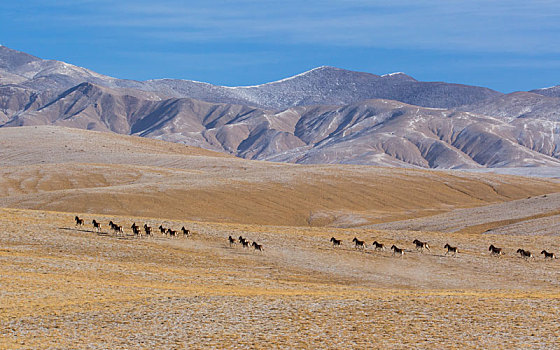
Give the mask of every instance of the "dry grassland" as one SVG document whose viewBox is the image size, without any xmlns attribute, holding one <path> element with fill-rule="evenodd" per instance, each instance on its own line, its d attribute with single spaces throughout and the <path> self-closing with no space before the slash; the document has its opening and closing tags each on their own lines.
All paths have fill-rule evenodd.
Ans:
<svg viewBox="0 0 560 350">
<path fill-rule="evenodd" d="M 357 166 L 328 165 L 308 166 L 250 161 L 228 157 L 210 151 L 142 138 L 64 128 L 40 126 L 0 129 L 0 207 L 141 216 L 214 222 L 277 225 L 352 227 L 434 215 L 455 209 L 476 207 L 560 191 L 560 182 L 510 176 Z"/>
<path fill-rule="evenodd" d="M 304 228 L 163 221 L 147 218 L 84 216 L 89 222 L 93 217 L 105 223 L 112 219 L 129 227 L 132 222 L 175 227 L 185 225 L 194 231 L 193 237 L 170 239 L 159 235 L 149 238 L 122 237 L 96 233 L 88 227 L 76 228 L 71 214 L 11 209 L 2 209 L 0 213 L 0 348 L 94 348 L 407 348 L 411 347 L 464 348 L 472 347 L 507 348 L 529 346 L 546 349 L 557 345 L 558 329 L 557 315 L 560 310 L 559 261 L 543 261 L 541 255 L 527 262 L 513 254 L 519 246 L 538 254 L 543 247 L 558 252 L 559 242 L 556 236 L 473 235 L 424 232 Z M 403 258 L 392 257 L 389 252 L 357 251 L 349 243 L 355 235 L 371 244 L 374 239 L 410 249 Z M 226 237 L 242 235 L 265 245 L 264 253 L 227 245 Z M 410 242 L 415 238 L 427 240 L 432 248 L 431 252 L 418 253 Z M 503 247 L 507 254 L 499 258 L 489 256 L 487 248 L 490 243 Z M 458 257 L 445 256 L 442 246 L 448 242 L 461 248 Z M 343 247 L 332 248 L 328 240 L 332 235 L 343 239 Z"/>
<path fill-rule="evenodd" d="M 0 349 L 104 349 L 293 348 L 302 349 L 397 348 L 558 348 L 560 300 L 559 260 L 545 261 L 539 253 L 543 248 L 560 254 L 560 241 L 555 227 L 560 207 L 559 182 L 518 177 L 345 166 L 300 166 L 243 161 L 229 157 L 216 157 L 211 152 L 149 140 L 57 128 L 0 129 L 0 269 Z M 192 238 L 134 237 L 129 227 L 132 223 L 179 228 L 184 225 L 193 231 Z M 227 244 L 227 236 L 244 236 L 264 245 L 264 253 Z M 389 251 L 375 252 L 370 245 L 374 240 L 407 248 L 405 257 L 393 257 Z M 127 235 L 121 238 L 106 232 L 109 219 L 123 225 Z M 430 242 L 431 251 L 417 252 L 411 243 L 415 238 Z M 491 243 L 504 248 L 506 255 L 492 258 L 487 249 Z M 366 251 L 358 251 L 349 243 L 354 236 L 367 241 Z M 535 259 L 525 260 L 514 254 L 519 247 L 535 253 Z M 445 256 L 445 243 L 460 247 L 458 257 Z M 91 219 L 102 221 L 102 233 L 93 232 Z M 343 246 L 333 248 L 329 242 L 331 236 L 343 239 Z M 74 226 L 76 213 L 87 221 L 84 227 Z"/>
</svg>

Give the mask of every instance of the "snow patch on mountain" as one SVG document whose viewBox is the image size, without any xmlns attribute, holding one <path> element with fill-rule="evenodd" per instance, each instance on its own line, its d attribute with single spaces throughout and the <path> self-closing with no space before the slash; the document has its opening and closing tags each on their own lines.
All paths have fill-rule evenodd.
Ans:
<svg viewBox="0 0 560 350">
<path fill-rule="evenodd" d="M 268 86 L 285 82 L 291 81 L 298 78 L 303 77 L 317 71 L 326 70 L 324 69 L 341 70 L 338 68 L 327 66 L 320 66 L 296 75 L 285 78 L 275 81 L 256 85 L 244 86 L 233 86 L 235 87 L 227 86 L 220 86 L 220 87 L 228 89 L 243 89 L 258 88 L 266 86 Z"/>
<path fill-rule="evenodd" d="M 389 77 L 401 75 L 406 75 L 405 73 L 401 72 L 392 72 L 394 73 L 390 73 L 382 75 L 380 76 L 382 77 Z"/>
</svg>

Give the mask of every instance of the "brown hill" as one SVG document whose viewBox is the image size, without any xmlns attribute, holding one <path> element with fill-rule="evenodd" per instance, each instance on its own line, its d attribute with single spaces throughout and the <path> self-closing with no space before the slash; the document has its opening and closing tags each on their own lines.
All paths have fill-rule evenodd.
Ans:
<svg viewBox="0 0 560 350">
<path fill-rule="evenodd" d="M 558 191 L 560 186 L 556 181 L 496 175 L 355 166 L 308 166 L 248 161 L 201 149 L 149 139 L 73 129 L 40 126 L 0 129 L 0 206 L 72 212 L 84 212 L 212 221 L 263 224 L 356 226 L 424 216 L 460 208 L 477 206 Z"/>
<path fill-rule="evenodd" d="M 523 93 L 535 97 L 518 105 L 512 102 L 512 95 L 502 96 L 492 100 L 491 106 L 504 105 L 512 107 L 514 112 L 527 109 L 527 105 L 535 104 L 536 114 L 545 116 L 543 120 L 531 118 L 504 119 L 487 116 L 504 112 L 500 110 L 481 108 L 487 115 L 443 109 L 424 108 L 395 101 L 375 99 L 342 106 L 313 106 L 292 108 L 281 111 L 272 111 L 240 105 L 211 103 L 188 98 L 171 98 L 163 99 L 152 93 L 131 89 L 108 88 L 90 83 L 82 83 L 53 98 L 46 93 L 33 95 L 33 102 L 27 103 L 25 109 L 8 118 L 21 102 L 32 97 L 25 91 L 11 87 L 4 89 L 5 94 L 0 100 L 0 110 L 6 111 L 0 117 L 0 126 L 13 126 L 52 125 L 99 131 L 111 131 L 121 134 L 130 134 L 186 144 L 231 154 L 242 158 L 307 164 L 325 164 L 340 163 L 370 165 L 453 169 L 458 168 L 492 168 L 540 166 L 559 167 L 558 148 L 552 101 L 537 105 L 536 101 L 555 99 L 535 94 Z"/>
</svg>

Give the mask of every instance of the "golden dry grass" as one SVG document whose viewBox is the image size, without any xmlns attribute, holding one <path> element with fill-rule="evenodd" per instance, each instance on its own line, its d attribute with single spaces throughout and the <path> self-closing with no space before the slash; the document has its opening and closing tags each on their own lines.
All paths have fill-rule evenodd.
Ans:
<svg viewBox="0 0 560 350">
<path fill-rule="evenodd" d="M 95 218 L 105 223 L 111 219 L 129 227 L 132 221 L 178 228 L 184 224 L 195 232 L 192 238 L 133 238 L 130 231 L 126 237 L 94 233 L 89 226 L 75 228 L 72 214 L 2 208 L 0 212 L 0 271 L 2 286 L 0 293 L 0 348 L 287 348 L 407 348 L 411 347 L 474 348 L 551 347 L 557 339 L 557 313 L 560 307 L 558 261 L 526 261 L 513 254 L 519 246 L 537 253 L 543 247 L 558 249 L 558 238 L 550 236 L 501 236 L 351 229 L 328 229 L 167 221 L 149 218 L 84 215 L 87 222 Z M 403 258 L 392 257 L 389 252 L 357 251 L 348 243 L 355 235 L 371 244 L 374 239 L 410 249 Z M 264 254 L 227 245 L 226 236 L 244 235 L 265 245 Z M 432 252 L 417 253 L 410 242 L 420 237 L 431 244 Z M 505 248 L 506 256 L 499 258 L 491 257 L 486 250 L 490 242 Z M 443 246 L 447 241 L 462 249 L 457 257 L 444 256 Z M 343 239 L 343 246 L 333 249 L 328 241 L 332 235 Z"/>
<path fill-rule="evenodd" d="M 305 166 L 246 161 L 195 148 L 135 137 L 52 127 L 26 127 L 20 128 L 0 129 L 0 206 L 4 207 L 144 216 L 217 222 L 307 226 L 327 226 L 350 227 L 432 215 L 460 208 L 474 207 L 560 191 L 559 181 L 484 174 L 336 165 Z"/>
</svg>

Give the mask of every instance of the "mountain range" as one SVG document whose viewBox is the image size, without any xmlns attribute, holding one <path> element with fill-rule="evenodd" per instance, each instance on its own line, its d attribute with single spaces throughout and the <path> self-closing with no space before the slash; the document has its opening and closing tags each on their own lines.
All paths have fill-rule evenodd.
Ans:
<svg viewBox="0 0 560 350">
<path fill-rule="evenodd" d="M 340 163 L 406 167 L 467 169 L 515 167 L 560 166 L 560 86 L 506 94 L 486 88 L 441 82 L 421 82 L 403 73 L 378 75 L 323 66 L 279 81 L 254 86 L 227 87 L 186 80 L 163 79 L 143 81 L 117 79 L 60 61 L 46 60 L 1 46 L 0 51 L 0 128 L 35 125 L 54 125 L 143 136 L 210 149 L 249 159 L 312 164 L 323 163 Z"/>
</svg>

